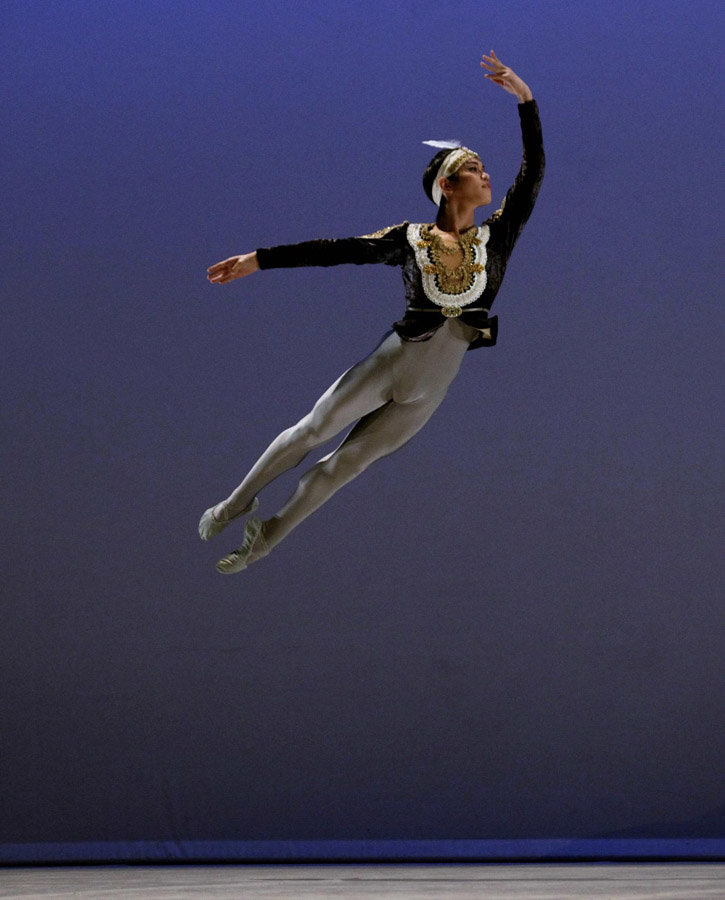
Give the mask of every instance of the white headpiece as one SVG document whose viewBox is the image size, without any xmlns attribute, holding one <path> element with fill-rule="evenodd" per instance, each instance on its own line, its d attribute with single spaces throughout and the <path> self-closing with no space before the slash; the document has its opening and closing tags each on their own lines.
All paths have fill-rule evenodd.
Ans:
<svg viewBox="0 0 725 900">
<path fill-rule="evenodd" d="M 478 154 L 468 148 L 462 146 L 459 141 L 422 141 L 425 144 L 443 149 L 448 148 L 454 151 L 446 156 L 435 175 L 431 189 L 432 197 L 436 205 L 440 206 L 443 193 L 439 183 L 440 177 L 448 177 L 458 170 L 465 160 L 471 157 L 480 158 Z"/>
</svg>

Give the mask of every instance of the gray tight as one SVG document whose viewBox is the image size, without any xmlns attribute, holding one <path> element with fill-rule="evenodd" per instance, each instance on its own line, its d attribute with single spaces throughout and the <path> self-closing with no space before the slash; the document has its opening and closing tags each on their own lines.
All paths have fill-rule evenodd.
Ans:
<svg viewBox="0 0 725 900">
<path fill-rule="evenodd" d="M 399 449 L 421 429 L 441 402 L 458 370 L 469 343 L 478 332 L 456 319 L 448 319 L 430 340 L 419 342 L 405 342 L 394 332 L 389 333 L 372 353 L 342 374 L 325 392 L 306 416 L 275 438 L 241 483 L 223 503 L 224 517 L 232 517 L 244 509 L 265 486 L 284 472 L 298 465 L 312 449 L 324 443 L 352 423 L 356 423 L 337 448 L 316 462 L 301 478 L 295 491 L 278 513 L 264 524 L 265 541 L 270 549 L 344 485 L 362 472 L 373 462 Z"/>
</svg>

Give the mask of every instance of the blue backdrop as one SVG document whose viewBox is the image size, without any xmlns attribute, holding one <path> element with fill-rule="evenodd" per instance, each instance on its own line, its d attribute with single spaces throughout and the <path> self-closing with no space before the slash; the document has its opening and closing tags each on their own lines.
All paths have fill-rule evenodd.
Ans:
<svg viewBox="0 0 725 900">
<path fill-rule="evenodd" d="M 722 90 L 722 3 L 624 2 L 367 0 L 362 1 L 4 0 L 0 6 L 3 205 L 7 216 L 2 248 L 3 522 L 0 857 L 7 861 L 69 859 L 492 856 L 721 854 L 725 850 L 723 532 Z M 435 210 L 420 187 L 431 138 L 456 138 L 480 151 L 493 182 L 492 213 L 517 173 L 522 149 L 515 98 L 485 78 L 478 61 L 491 48 L 529 84 L 540 107 L 547 158 L 547 175 L 496 302 L 498 346 L 470 353 L 442 406 L 415 439 L 340 491 L 265 560 L 234 577 L 219 577 L 213 563 L 242 537 L 236 524 L 209 545 L 196 535 L 200 513 L 229 493 L 276 434 L 298 420 L 341 372 L 369 353 L 404 308 L 400 272 L 381 265 L 275 270 L 221 286 L 207 283 L 208 265 L 260 246 L 366 233 L 403 221 L 433 221 Z M 312 458 L 264 491 L 260 515 L 274 514 Z"/>
</svg>

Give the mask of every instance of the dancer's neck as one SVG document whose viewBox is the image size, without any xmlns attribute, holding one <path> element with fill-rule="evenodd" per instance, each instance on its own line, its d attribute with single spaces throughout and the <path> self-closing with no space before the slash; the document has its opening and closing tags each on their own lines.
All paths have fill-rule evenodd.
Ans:
<svg viewBox="0 0 725 900">
<path fill-rule="evenodd" d="M 437 216 L 434 228 L 439 232 L 459 238 L 462 233 L 474 226 L 474 213 L 475 207 L 468 205 L 464 207 L 458 207 L 453 201 L 450 204 L 446 203 L 445 209 L 441 210 Z"/>
</svg>

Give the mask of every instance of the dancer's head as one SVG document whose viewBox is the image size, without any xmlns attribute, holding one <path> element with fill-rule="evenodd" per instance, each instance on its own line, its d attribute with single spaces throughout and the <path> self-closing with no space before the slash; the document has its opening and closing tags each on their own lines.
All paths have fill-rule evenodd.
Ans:
<svg viewBox="0 0 725 900">
<path fill-rule="evenodd" d="M 423 185 L 427 196 L 442 210 L 450 199 L 455 197 L 476 207 L 491 203 L 491 194 L 490 181 L 479 155 L 465 147 L 441 149 L 432 159 L 423 174 Z"/>
</svg>

